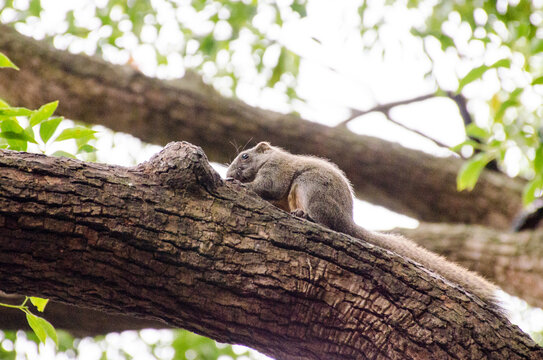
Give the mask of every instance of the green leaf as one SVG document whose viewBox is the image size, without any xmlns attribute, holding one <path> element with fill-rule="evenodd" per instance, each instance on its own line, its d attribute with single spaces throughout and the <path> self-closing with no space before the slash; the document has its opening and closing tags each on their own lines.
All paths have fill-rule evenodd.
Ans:
<svg viewBox="0 0 543 360">
<path fill-rule="evenodd" d="M 543 40 L 539 39 L 534 39 L 532 42 L 531 46 L 531 50 L 532 54 L 536 54 L 543 51 Z"/>
<path fill-rule="evenodd" d="M 270 78 L 267 85 L 272 88 L 280 79 L 285 70 L 285 59 L 287 55 L 286 49 L 282 48 L 278 59 L 277 64 L 273 70 Z"/>
<path fill-rule="evenodd" d="M 58 348 L 58 338 L 55 330 L 53 326 L 46 320 L 40 317 L 34 315 L 29 312 L 26 312 L 26 315 L 28 323 L 40 341 L 44 343 L 47 337 L 51 338 L 55 343 Z"/>
<path fill-rule="evenodd" d="M 300 3 L 300 1 L 294 1 L 290 6 L 293 11 L 299 14 L 301 18 L 306 17 L 307 15 L 306 9 L 305 5 Z"/>
<path fill-rule="evenodd" d="M 24 129 L 25 133 L 30 137 L 28 138 L 35 139 L 34 131 L 33 131 L 32 127 L 28 126 Z"/>
<path fill-rule="evenodd" d="M 538 148 L 536 149 L 534 161 L 534 169 L 536 173 L 536 175 L 543 175 L 543 144 L 540 144 Z"/>
<path fill-rule="evenodd" d="M 481 148 L 481 144 L 472 139 L 468 139 L 450 148 L 450 150 L 457 153 L 465 146 L 471 146 L 475 149 L 477 149 Z"/>
<path fill-rule="evenodd" d="M 210 34 L 205 37 L 202 40 L 200 44 L 200 49 L 204 55 L 206 55 L 210 56 L 216 52 L 217 44 L 217 43 L 212 34 Z"/>
<path fill-rule="evenodd" d="M 31 0 L 29 6 L 29 14 L 33 16 L 39 17 L 42 10 L 41 1 L 42 0 Z"/>
<path fill-rule="evenodd" d="M 92 135 L 82 137 L 80 138 L 75 139 L 76 143 L 76 146 L 79 148 L 84 145 L 88 143 L 89 141 L 94 139 L 97 138 L 93 135 L 95 134 L 90 134 Z"/>
<path fill-rule="evenodd" d="M 71 128 L 63 130 L 59 136 L 54 140 L 57 141 L 61 141 L 71 139 L 76 139 L 90 136 L 95 134 L 97 132 L 96 131 L 83 127 L 73 127 L 75 128 Z"/>
<path fill-rule="evenodd" d="M 63 151 L 60 150 L 53 153 L 52 156 L 63 157 L 71 158 L 76 159 L 76 158 L 73 154 Z"/>
<path fill-rule="evenodd" d="M 6 56 L 2 53 L 0 51 L 0 68 L 12 68 L 16 70 L 19 70 L 19 68 Z"/>
<path fill-rule="evenodd" d="M 24 130 L 19 124 L 16 120 L 12 119 L 5 119 L 7 120 L 3 120 L 0 124 L 0 131 L 3 132 L 10 132 L 19 133 L 24 132 Z"/>
<path fill-rule="evenodd" d="M 475 138 L 482 140 L 486 140 L 490 135 L 486 130 L 480 127 L 479 127 L 474 123 L 470 123 L 466 128 L 466 132 L 470 137 Z"/>
<path fill-rule="evenodd" d="M 37 143 L 36 141 L 25 132 L 20 133 L 10 132 L 0 132 L 0 137 L 3 138 L 10 140 L 17 140 L 26 142 Z"/>
<path fill-rule="evenodd" d="M 532 81 L 532 85 L 539 85 L 543 84 L 543 76 L 537 78 Z"/>
<path fill-rule="evenodd" d="M 468 84 L 482 77 L 482 76 L 489 68 L 488 66 L 484 65 L 478 67 L 471 70 L 465 77 L 460 80 L 458 89 L 457 90 L 458 93 Z"/>
<path fill-rule="evenodd" d="M 10 150 L 19 151 L 27 151 L 28 146 L 28 142 L 26 141 L 17 140 L 13 139 L 8 139 L 7 142 Z"/>
<path fill-rule="evenodd" d="M 460 191 L 467 189 L 469 192 L 473 189 L 479 177 L 481 172 L 489 161 L 492 160 L 490 156 L 484 153 L 479 153 L 470 160 L 464 163 L 459 172 L 457 176 L 457 190 Z"/>
<path fill-rule="evenodd" d="M 6 119 L 0 123 L 0 137 L 7 139 L 20 140 L 28 142 L 37 143 L 32 135 L 27 132 L 20 126 L 16 120 L 12 119 Z"/>
<path fill-rule="evenodd" d="M 27 312 L 26 315 L 27 321 L 29 325 L 32 329 L 38 338 L 41 342 L 45 343 L 46 338 L 47 336 L 45 330 L 42 325 L 42 324 L 38 319 L 38 317 L 32 314 Z"/>
<path fill-rule="evenodd" d="M 44 143 L 47 143 L 56 130 L 58 126 L 63 119 L 62 117 L 56 117 L 48 120 L 46 120 L 41 123 L 39 132 L 41 138 Z"/>
<path fill-rule="evenodd" d="M 97 151 L 97 149 L 93 146 L 89 144 L 84 144 L 78 148 L 77 154 L 84 152 L 89 153 L 91 153 Z"/>
<path fill-rule="evenodd" d="M 29 297 L 30 300 L 32 304 L 36 307 L 38 311 L 43 312 L 45 307 L 47 304 L 49 300 L 47 299 L 36 297 Z"/>
<path fill-rule="evenodd" d="M 52 116 L 58 105 L 58 100 L 41 106 L 40 109 L 35 112 L 32 115 L 30 119 L 30 126 L 34 126 L 47 119 Z"/>
<path fill-rule="evenodd" d="M 465 77 L 460 80 L 458 89 L 457 90 L 458 93 L 468 84 L 472 82 L 481 78 L 485 72 L 492 68 L 505 67 L 510 67 L 511 63 L 511 59 L 502 59 L 497 61 L 493 64 L 489 66 L 485 65 L 482 65 L 471 70 Z"/>
<path fill-rule="evenodd" d="M 4 107 L 0 108 L 0 116 L 7 116 L 11 117 L 16 116 L 29 116 L 33 114 L 33 111 L 23 107 Z"/>
<path fill-rule="evenodd" d="M 0 108 L 5 108 L 10 107 L 9 104 L 2 99 L 0 99 Z"/>
<path fill-rule="evenodd" d="M 502 119 L 505 112 L 509 107 L 511 107 L 515 106 L 519 104 L 519 101 L 515 98 L 509 98 L 500 105 L 500 107 L 496 113 L 495 118 L 496 120 L 500 120 Z"/>
<path fill-rule="evenodd" d="M 511 60 L 506 58 L 497 61 L 488 67 L 490 68 L 494 68 L 505 67 L 509 68 L 511 65 Z"/>
<path fill-rule="evenodd" d="M 536 177 L 526 184 L 526 185 L 523 190 L 522 199 L 524 206 L 526 206 L 533 202 L 533 201 L 536 197 L 543 187 L 543 177 L 539 176 L 536 176 Z"/>
</svg>

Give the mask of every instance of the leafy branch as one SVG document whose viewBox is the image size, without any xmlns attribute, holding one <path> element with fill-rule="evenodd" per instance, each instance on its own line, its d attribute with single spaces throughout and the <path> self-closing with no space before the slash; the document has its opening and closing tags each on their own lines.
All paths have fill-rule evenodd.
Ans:
<svg viewBox="0 0 543 360">
<path fill-rule="evenodd" d="M 96 131 L 82 126 L 69 127 L 60 132 L 55 138 L 54 135 L 64 118 L 53 115 L 58 106 L 58 101 L 51 102 L 42 106 L 37 110 L 32 110 L 22 107 L 13 107 L 0 98 L 0 147 L 18 151 L 26 151 L 30 142 L 39 146 L 38 139 L 44 147 L 39 150 L 45 154 L 47 144 L 71 139 L 75 140 L 78 147 L 77 154 L 85 152 L 89 153 L 97 150 L 87 142 L 95 138 Z M 24 312 L 28 323 L 40 341 L 45 343 L 47 337 L 51 338 L 58 347 L 58 339 L 55 328 L 44 318 L 34 315 L 27 306 L 28 300 L 40 312 L 44 311 L 48 299 L 26 296 L 23 302 L 19 305 L 0 303 L 4 307 L 18 309 Z M 0 68 L 10 68 L 16 70 L 20 69 L 5 55 L 0 52 Z M 74 157 L 76 156 L 68 152 L 59 150 L 50 155 L 57 156 Z"/>
<path fill-rule="evenodd" d="M 58 101 L 51 102 L 42 106 L 37 110 L 32 110 L 22 107 L 12 107 L 6 102 L 0 99 L 0 148 L 8 149 L 18 151 L 27 151 L 29 143 L 37 145 L 40 152 L 47 153 L 47 148 L 51 143 L 56 142 L 73 139 L 76 141 L 77 149 L 75 154 L 70 153 L 62 150 L 56 151 L 49 155 L 56 156 L 62 156 L 74 158 L 79 154 L 96 152 L 96 148 L 89 144 L 89 141 L 94 140 L 96 131 L 82 126 L 69 127 L 60 132 L 57 136 L 53 136 L 65 118 L 53 115 L 58 106 Z M 4 54 L 0 53 L 0 68 L 11 68 L 17 70 L 19 68 L 8 59 Z"/>
<path fill-rule="evenodd" d="M 28 323 L 38 338 L 43 343 L 45 343 L 47 337 L 51 338 L 55 343 L 58 348 L 58 337 L 55 329 L 48 321 L 41 317 L 34 315 L 26 304 L 30 301 L 32 305 L 34 305 L 39 312 L 43 312 L 49 300 L 37 297 L 30 297 L 26 296 L 23 302 L 19 305 L 0 303 L 0 306 L 22 310 L 25 313 Z"/>
</svg>

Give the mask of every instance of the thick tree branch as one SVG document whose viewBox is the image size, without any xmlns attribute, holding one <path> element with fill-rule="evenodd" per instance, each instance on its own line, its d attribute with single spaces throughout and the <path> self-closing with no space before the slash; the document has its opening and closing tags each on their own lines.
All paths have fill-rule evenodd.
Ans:
<svg viewBox="0 0 543 360">
<path fill-rule="evenodd" d="M 515 233 L 508 233 L 478 226 L 472 226 L 445 224 L 422 224 L 416 229 L 400 229 L 396 231 L 416 240 L 419 244 L 427 248 L 467 267 L 483 275 L 499 285 L 505 291 L 521 298 L 535 306 L 543 307 L 543 243 L 543 230 Z"/>
<path fill-rule="evenodd" d="M 285 213 L 237 185 L 225 184 L 208 164 L 202 151 L 190 144 L 174 143 L 149 161 L 135 168 L 124 168 L 8 151 L 0 151 L 0 287 L 7 292 L 24 292 L 74 304 L 161 320 L 225 342 L 245 344 L 280 359 L 426 358 L 431 359 L 458 358 L 543 359 L 543 350 L 500 314 L 492 311 L 477 298 L 412 262 L 384 250 Z"/>
<path fill-rule="evenodd" d="M 45 102 L 60 99 L 60 113 L 68 117 L 106 126 L 118 131 L 128 132 L 148 142 L 162 144 L 172 140 L 182 139 L 202 145 L 212 160 L 222 162 L 233 158 L 235 150 L 225 152 L 225 145 L 229 140 L 244 145 L 251 137 L 254 141 L 267 140 L 292 152 L 319 155 L 333 160 L 342 168 L 353 183 L 360 198 L 425 221 L 438 222 L 457 222 L 483 224 L 506 229 L 521 207 L 521 194 L 522 183 L 499 174 L 483 175 L 473 192 L 457 193 L 455 178 L 462 161 L 451 158 L 438 158 L 381 140 L 353 134 L 345 129 L 336 129 L 305 121 L 295 117 L 257 109 L 235 100 L 222 97 L 210 88 L 197 81 L 181 81 L 170 83 L 148 78 L 130 68 L 111 65 L 97 59 L 54 50 L 45 44 L 24 37 L 7 27 L 0 25 L 0 48 L 17 63 L 22 71 L 0 71 L 0 94 L 13 104 L 37 108 Z"/>
</svg>

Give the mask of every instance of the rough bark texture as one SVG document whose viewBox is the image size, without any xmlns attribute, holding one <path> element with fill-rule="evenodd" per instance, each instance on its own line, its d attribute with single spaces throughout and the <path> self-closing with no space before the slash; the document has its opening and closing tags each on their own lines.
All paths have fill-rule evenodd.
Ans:
<svg viewBox="0 0 543 360">
<path fill-rule="evenodd" d="M 267 140 L 292 152 L 318 155 L 331 159 L 341 167 L 353 183 L 360 198 L 428 222 L 453 222 L 482 224 L 499 228 L 507 228 L 521 207 L 521 183 L 496 173 L 484 173 L 474 192 L 457 193 L 455 178 L 462 161 L 455 159 L 438 158 L 375 138 L 356 135 L 343 128 L 331 128 L 294 117 L 254 108 L 232 99 L 223 98 L 200 81 L 186 79 L 170 83 L 148 78 L 130 68 L 111 65 L 98 59 L 75 55 L 51 49 L 47 44 L 29 39 L 0 24 L 0 47 L 22 70 L 18 72 L 11 70 L 0 71 L 0 95 L 15 105 L 36 108 L 48 101 L 60 100 L 59 112 L 63 115 L 93 124 L 102 124 L 114 130 L 130 133 L 148 142 L 162 144 L 174 140 L 186 140 L 202 146 L 213 161 L 224 162 L 231 160 L 237 151 L 227 143 L 245 144 L 250 138 L 256 141 Z"/>
<path fill-rule="evenodd" d="M 60 329 L 68 331 L 73 337 L 79 337 L 103 335 L 110 332 L 118 332 L 128 330 L 138 330 L 148 328 L 168 328 L 169 326 L 164 322 L 138 318 L 133 317 L 120 314 L 112 314 L 99 311 L 92 309 L 78 307 L 68 304 L 51 301 L 46 306 L 47 311 L 42 314 L 37 312 L 34 312 L 45 318 L 54 325 L 56 329 Z M 0 307 L 0 330 L 20 330 L 31 331 L 25 316 L 20 310 Z M 4 294 L 0 292 L 0 302 L 8 304 L 21 304 L 24 299 L 24 296 Z"/>
<path fill-rule="evenodd" d="M 492 312 L 477 298 L 410 261 L 384 250 L 287 214 L 237 185 L 223 182 L 208 164 L 202 150 L 186 143 L 174 143 L 149 161 L 135 168 L 126 168 L 81 162 L 76 160 L 5 151 L 0 151 L 0 287 L 6 291 L 37 295 L 80 305 L 161 320 L 225 342 L 245 344 L 279 359 L 443 359 L 448 358 L 543 359 L 543 349 L 498 313 Z"/>
<path fill-rule="evenodd" d="M 421 245 L 469 268 L 483 275 L 499 285 L 505 291 L 521 298 L 534 306 L 543 307 L 543 230 L 533 232 L 507 233 L 478 226 L 472 226 L 445 224 L 422 224 L 416 229 L 402 229 L 396 231 L 416 240 Z"/>
</svg>

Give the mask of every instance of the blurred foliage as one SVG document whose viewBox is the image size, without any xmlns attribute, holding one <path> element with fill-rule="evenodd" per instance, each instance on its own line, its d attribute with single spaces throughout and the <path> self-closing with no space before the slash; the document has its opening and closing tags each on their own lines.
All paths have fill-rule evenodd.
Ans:
<svg viewBox="0 0 543 360">
<path fill-rule="evenodd" d="M 404 6 L 406 12 L 417 11 L 424 14 L 424 21 L 411 26 L 411 35 L 422 40 L 422 48 L 431 65 L 426 77 L 436 85 L 436 96 L 463 94 L 468 100 L 468 110 L 472 119 L 466 125 L 466 141 L 452 149 L 473 156 L 463 167 L 458 175 L 457 182 L 458 190 L 473 189 L 482 170 L 490 161 L 496 161 L 500 167 L 510 175 L 524 177 L 529 181 L 524 190 L 523 199 L 525 206 L 543 194 L 543 134 L 541 121 L 543 114 L 543 4 L 539 1 L 516 0 L 478 1 L 453 0 L 449 1 L 409 0 L 407 2 L 388 0 L 385 5 L 389 8 Z M 382 29 L 387 26 L 387 11 L 381 11 L 376 18 L 370 2 L 363 2 L 359 8 L 361 19 L 361 37 L 367 36 L 367 32 L 373 32 L 373 42 L 367 42 L 368 49 L 379 44 Z M 373 15 L 370 26 L 366 20 L 369 13 Z M 456 77 L 456 86 L 450 82 L 451 75 Z M 443 74 L 444 66 L 448 71 Z"/>
<path fill-rule="evenodd" d="M 66 24 L 44 34 L 58 45 L 70 46 L 72 51 L 81 52 L 80 40 L 88 40 L 92 51 L 102 55 L 115 53 L 130 63 L 137 46 L 146 45 L 158 68 L 167 68 L 170 62 L 187 69 L 207 70 L 206 74 L 212 74 L 212 80 L 208 75 L 206 79 L 228 84 L 232 94 L 236 94 L 239 76 L 245 70 L 251 67 L 261 82 L 260 88 L 275 86 L 281 79 L 282 75 L 289 74 L 288 81 L 284 81 L 286 92 L 292 99 L 296 98 L 295 83 L 299 67 L 299 56 L 279 43 L 276 35 L 286 19 L 306 16 L 305 0 L 297 0 L 288 5 L 280 5 L 274 1 L 194 0 L 190 1 L 174 0 L 132 0 L 128 1 L 112 0 L 87 0 L 58 7 L 65 10 L 61 15 L 57 8 L 58 22 Z M 44 11 L 40 0 L 0 0 L 0 8 L 4 8 L 3 21 L 14 25 L 35 24 Z M 244 63 L 234 65 L 232 58 L 244 56 Z"/>
<path fill-rule="evenodd" d="M 250 355 L 248 350 L 242 351 L 238 353 L 234 352 L 232 346 L 223 344 L 219 344 L 213 340 L 195 334 L 184 330 L 174 330 L 174 339 L 172 342 L 172 346 L 175 351 L 174 359 L 187 360 L 216 360 L 222 355 L 231 357 L 233 359 Z"/>
<path fill-rule="evenodd" d="M 528 204 L 541 195 L 543 187 L 543 133 L 541 128 L 543 111 L 543 3 L 538 1 L 469 1 L 458 0 L 435 3 L 424 25 L 411 30 L 414 35 L 423 39 L 427 56 L 432 60 L 432 68 L 428 75 L 439 89 L 464 94 L 468 99 L 481 97 L 479 93 L 485 92 L 482 109 L 483 117 L 472 111 L 474 123 L 467 125 L 466 132 L 470 138 L 456 149 L 475 150 L 475 155 L 464 167 L 458 177 L 458 189 L 470 189 L 474 186 L 481 169 L 490 161 L 495 160 L 512 175 L 521 175 L 529 180 L 523 195 L 524 204 Z M 446 57 L 455 58 L 458 72 L 458 89 L 441 89 L 439 75 L 436 71 L 437 63 Z M 424 7 L 427 1 L 408 0 L 408 7 Z M 470 84 L 480 86 L 469 91 Z M 439 44 L 440 51 L 434 47 Z"/>
<path fill-rule="evenodd" d="M 421 50 L 432 63 L 426 77 L 436 85 L 436 96 L 461 93 L 466 97 L 474 122 L 467 130 L 468 140 L 454 149 L 465 154 L 485 154 L 474 158 L 458 176 L 458 189 L 472 189 L 482 168 L 489 162 L 494 160 L 510 174 L 523 176 L 530 181 L 523 194 L 526 204 L 543 193 L 543 153 L 541 128 L 543 83 L 543 11 L 541 2 L 522 0 L 475 1 L 455 0 L 451 1 L 411 0 L 360 1 L 358 11 L 360 19 L 360 44 L 369 51 L 387 53 L 386 45 L 381 36 L 387 29 L 390 34 L 391 21 L 387 14 L 400 7 L 408 17 L 423 19 L 409 23 L 412 37 L 421 41 Z M 291 100 L 297 99 L 296 82 L 300 66 L 300 54 L 281 43 L 281 32 L 288 23 L 304 20 L 308 13 L 308 0 L 294 0 L 279 2 L 271 0 L 83 0 L 76 2 L 66 2 L 56 10 L 55 19 L 59 25 L 53 28 L 49 26 L 43 35 L 51 39 L 56 46 L 76 52 L 98 53 L 107 58 L 133 64 L 137 51 L 143 47 L 157 66 L 155 75 L 174 73 L 180 69 L 196 69 L 209 81 L 229 95 L 238 95 L 240 79 L 248 76 L 253 89 L 276 88 Z M 49 10 L 38 0 L 0 0 L 0 19 L 21 28 L 34 26 Z M 452 60 L 454 64 L 449 70 L 457 79 L 456 87 L 446 83 L 439 71 L 440 65 Z M 486 94 L 481 98 L 481 90 L 482 83 Z"/>
<path fill-rule="evenodd" d="M 234 351 L 232 346 L 218 343 L 210 339 L 195 334 L 185 330 L 152 330 L 148 329 L 140 332 L 131 331 L 92 338 L 79 339 L 62 330 L 58 330 L 58 347 L 55 358 L 64 359 L 76 359 L 83 355 L 88 359 L 110 359 L 155 358 L 181 360 L 216 360 L 220 358 L 226 360 L 248 360 L 255 359 L 255 355 L 245 348 L 239 347 Z M 0 360 L 14 360 L 20 358 L 35 358 L 39 348 L 52 347 L 52 343 L 40 344 L 35 334 L 31 333 L 8 331 L 0 331 Z M 52 354 L 52 349 L 48 349 L 47 353 Z M 138 347 L 134 346 L 137 341 Z M 19 351 L 14 349 L 25 349 Z"/>
</svg>

